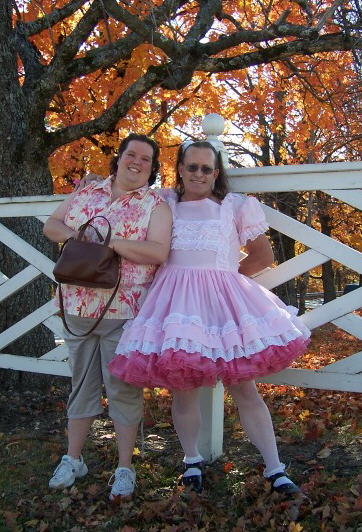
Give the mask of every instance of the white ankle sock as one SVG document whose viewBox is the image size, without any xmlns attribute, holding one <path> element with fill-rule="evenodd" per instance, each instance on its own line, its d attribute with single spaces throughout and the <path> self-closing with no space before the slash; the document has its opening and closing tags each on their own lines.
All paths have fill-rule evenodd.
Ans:
<svg viewBox="0 0 362 532">
<path fill-rule="evenodd" d="M 264 470 L 263 475 L 266 479 L 278 473 L 284 473 L 285 469 L 285 464 L 281 463 L 280 466 L 272 470 Z M 284 484 L 293 484 L 293 482 L 286 476 L 282 476 L 274 481 L 273 483 L 273 487 L 276 488 Z"/>
<path fill-rule="evenodd" d="M 200 455 L 198 455 L 194 457 L 190 457 L 184 456 L 183 460 L 184 464 L 189 465 L 196 464 L 203 461 L 203 457 Z M 202 472 L 200 468 L 196 467 L 190 467 L 183 473 L 183 477 L 196 476 L 201 476 Z"/>
<path fill-rule="evenodd" d="M 191 457 L 185 455 L 183 459 L 183 463 L 186 464 L 193 464 L 204 461 L 203 460 L 203 458 L 199 453 L 199 455 L 192 457 Z"/>
</svg>

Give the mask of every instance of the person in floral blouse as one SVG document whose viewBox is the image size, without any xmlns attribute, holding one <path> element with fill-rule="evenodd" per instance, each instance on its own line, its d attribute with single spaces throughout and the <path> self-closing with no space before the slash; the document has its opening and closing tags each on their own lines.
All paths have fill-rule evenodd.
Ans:
<svg viewBox="0 0 362 532">
<path fill-rule="evenodd" d="M 120 265 L 121 281 L 118 292 L 104 318 L 93 332 L 83 337 L 73 336 L 64 329 L 64 336 L 69 352 L 69 361 L 72 371 L 72 390 L 67 404 L 68 422 L 68 449 L 49 482 L 49 488 L 60 489 L 71 486 L 76 478 L 85 476 L 88 470 L 81 453 L 90 428 L 96 416 L 102 412 L 101 397 L 104 384 L 109 406 L 109 414 L 113 421 L 117 438 L 119 461 L 109 499 L 132 494 L 135 483 L 135 473 L 131 462 L 138 426 L 143 414 L 143 398 L 142 389 L 121 381 L 109 374 L 107 366 L 113 356 L 125 322 L 136 316 L 159 265 L 167 259 L 170 246 L 172 215 L 167 203 L 154 191 L 149 188 L 155 181 L 159 166 L 159 147 L 154 141 L 144 135 L 131 134 L 120 143 L 118 154 L 111 162 L 111 176 L 100 182 L 93 182 L 75 191 L 59 206 L 45 224 L 43 233 L 51 240 L 58 243 L 77 236 L 78 228 L 93 216 L 100 215 L 106 217 L 111 224 L 112 232 L 110 245 L 121 258 Z M 109 299 L 112 289 L 96 289 L 64 284 L 63 292 L 64 306 L 67 323 L 73 332 L 83 335 L 95 323 Z M 102 235 L 106 235 L 108 226 L 103 218 L 96 218 L 93 223 Z M 91 229 L 85 234 L 88 240 L 96 239 Z"/>
</svg>

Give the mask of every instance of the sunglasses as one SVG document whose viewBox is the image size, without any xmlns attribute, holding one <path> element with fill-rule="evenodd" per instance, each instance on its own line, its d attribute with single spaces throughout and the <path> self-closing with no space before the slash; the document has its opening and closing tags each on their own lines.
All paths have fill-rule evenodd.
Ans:
<svg viewBox="0 0 362 532">
<path fill-rule="evenodd" d="M 204 175 L 210 175 L 216 170 L 206 165 L 202 165 L 200 166 L 196 164 L 191 164 L 185 167 L 187 171 L 192 173 L 197 172 L 199 168 Z"/>
</svg>

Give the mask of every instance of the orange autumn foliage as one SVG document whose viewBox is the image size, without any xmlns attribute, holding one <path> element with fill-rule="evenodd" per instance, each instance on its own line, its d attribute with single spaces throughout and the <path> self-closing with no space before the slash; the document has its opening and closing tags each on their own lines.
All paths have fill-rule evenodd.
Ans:
<svg viewBox="0 0 362 532">
<path fill-rule="evenodd" d="M 332 52 L 327 55 L 296 56 L 292 59 L 212 74 L 196 70 L 187 86 L 176 91 L 156 86 L 145 96 L 140 98 L 112 130 L 101 134 L 87 136 L 58 148 L 51 156 L 50 163 L 56 193 L 72 190 L 73 182 L 89 171 L 107 175 L 108 161 L 121 139 L 130 131 L 152 134 L 162 147 L 162 178 L 165 184 L 172 184 L 173 162 L 177 145 L 186 136 L 201 137 L 200 118 L 210 112 L 218 112 L 229 120 L 228 141 L 236 162 L 244 164 L 263 164 L 263 148 L 273 135 L 280 134 L 285 140 L 267 164 L 287 164 L 352 159 L 361 151 L 361 126 L 357 113 L 347 107 L 351 97 L 349 93 L 356 83 L 357 75 L 350 52 Z M 102 114 L 144 74 L 151 65 L 167 64 L 168 59 L 164 50 L 152 42 L 141 42 L 127 58 L 74 79 L 59 90 L 50 103 L 47 115 L 48 127 L 52 131 L 91 120 Z M 311 14 L 307 15 L 298 2 L 272 1 L 267 6 L 256 1 L 240 2 L 235 0 L 230 2 L 222 2 L 222 11 L 207 34 L 207 40 L 212 43 L 217 41 L 222 34 L 229 35 L 233 33 L 237 24 L 247 31 L 259 30 L 278 23 L 285 13 L 288 24 L 297 26 L 307 25 L 308 15 L 318 21 L 333 4 L 332 0 L 322 3 L 310 3 Z M 75 28 L 86 11 L 84 7 L 48 29 L 32 36 L 32 42 L 41 53 L 44 64 L 50 64 L 56 50 Z M 126 24 L 109 15 L 98 24 L 79 50 L 77 58 L 85 57 L 86 53 L 117 42 L 120 38 L 130 36 L 131 30 Z M 183 42 L 197 19 L 200 6 L 198 2 L 188 2 L 156 30 L 166 39 L 178 44 Z M 50 0 L 44 0 L 40 3 L 34 1 L 24 2 L 18 16 L 25 22 L 52 12 L 55 3 Z M 150 15 L 164 3 L 160 0 L 133 1 L 126 3 L 129 13 L 141 19 Z M 259 49 L 251 41 L 231 45 L 214 56 L 222 58 L 255 51 Z M 320 34 L 335 33 L 341 30 L 333 16 L 326 19 Z M 279 43 L 290 42 L 292 37 L 279 37 Z M 66 0 L 59 0 L 56 4 L 57 9 L 67 4 Z"/>
</svg>

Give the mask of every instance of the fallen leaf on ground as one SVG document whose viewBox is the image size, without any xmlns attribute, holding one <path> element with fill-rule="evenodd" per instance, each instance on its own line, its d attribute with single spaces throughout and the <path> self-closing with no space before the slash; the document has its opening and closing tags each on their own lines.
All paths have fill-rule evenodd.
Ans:
<svg viewBox="0 0 362 532">
<path fill-rule="evenodd" d="M 322 459 L 325 458 L 329 457 L 331 453 L 331 449 L 327 447 L 325 448 L 324 448 L 320 451 L 317 453 L 317 457 Z"/>
</svg>

